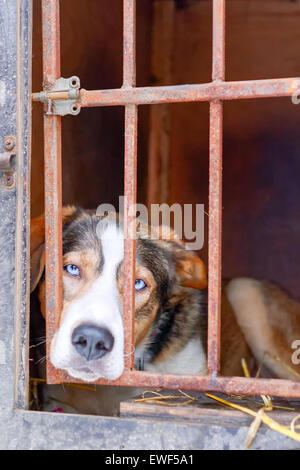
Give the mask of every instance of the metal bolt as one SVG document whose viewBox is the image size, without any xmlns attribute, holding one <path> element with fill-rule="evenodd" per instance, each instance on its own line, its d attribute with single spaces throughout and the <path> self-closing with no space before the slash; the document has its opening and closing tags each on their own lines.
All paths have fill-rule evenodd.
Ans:
<svg viewBox="0 0 300 470">
<path fill-rule="evenodd" d="M 15 179 L 13 174 L 7 174 L 7 173 L 3 175 L 2 179 L 3 183 L 6 187 L 6 188 L 10 189 L 14 187 L 15 183 Z"/>
<path fill-rule="evenodd" d="M 8 151 L 14 150 L 12 149 L 14 148 L 16 144 L 16 140 L 15 137 L 11 136 L 9 136 L 5 138 L 5 144 L 4 142 L 5 148 Z"/>
</svg>

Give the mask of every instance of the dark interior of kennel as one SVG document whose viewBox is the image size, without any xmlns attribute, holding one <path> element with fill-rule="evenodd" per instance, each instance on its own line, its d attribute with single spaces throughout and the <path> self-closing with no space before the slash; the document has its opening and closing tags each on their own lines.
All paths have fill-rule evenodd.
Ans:
<svg viewBox="0 0 300 470">
<path fill-rule="evenodd" d="M 300 222 L 298 204 L 300 199 L 299 118 L 300 107 L 292 104 L 290 98 L 232 101 L 224 104 L 223 272 L 224 277 L 245 275 L 274 280 L 300 300 L 298 285 L 300 280 L 298 239 L 300 235 Z M 208 103 L 184 103 L 148 107 L 142 105 L 139 110 L 138 161 L 138 202 L 204 203 L 208 211 Z M 211 81 L 211 0 L 137 0 L 137 86 L 204 83 Z M 300 5 L 298 1 L 286 0 L 228 0 L 226 14 L 226 80 L 241 80 L 300 76 Z M 84 207 L 96 207 L 103 202 L 117 204 L 119 195 L 123 194 L 123 150 L 124 112 L 122 107 L 82 109 L 78 116 L 63 117 L 63 203 L 75 203 Z M 77 75 L 81 81 L 81 87 L 88 89 L 118 88 L 122 83 L 122 0 L 61 0 L 61 29 L 62 77 Z M 43 210 L 43 136 L 42 105 L 34 102 L 32 137 L 32 216 L 39 215 Z M 33 92 L 42 90 L 41 29 L 40 0 L 34 0 L 33 69 Z M 160 166 L 153 173 L 153 139 L 160 159 L 162 150 L 167 161 L 167 169 Z M 207 236 L 200 254 L 207 261 Z M 162 188 L 157 184 L 163 178 Z"/>
</svg>

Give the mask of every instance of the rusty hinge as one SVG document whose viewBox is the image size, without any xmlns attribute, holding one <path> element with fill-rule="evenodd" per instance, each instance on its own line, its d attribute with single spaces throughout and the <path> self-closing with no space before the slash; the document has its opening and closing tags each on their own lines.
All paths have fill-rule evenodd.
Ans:
<svg viewBox="0 0 300 470">
<path fill-rule="evenodd" d="M 4 147 L 5 151 L 2 153 L 0 153 L 0 172 L 2 172 L 2 183 L 5 187 L 9 189 L 14 187 L 15 181 L 15 169 L 16 147 L 16 138 L 13 136 L 7 136 L 4 140 Z"/>
<path fill-rule="evenodd" d="M 68 78 L 62 78 L 57 79 L 55 85 L 51 87 L 51 89 L 37 93 L 33 93 L 32 97 L 33 101 L 40 101 L 46 104 L 46 115 L 59 115 L 64 116 L 69 114 L 74 115 L 79 114 L 81 108 L 78 102 L 80 85 L 80 79 L 75 76 Z"/>
</svg>

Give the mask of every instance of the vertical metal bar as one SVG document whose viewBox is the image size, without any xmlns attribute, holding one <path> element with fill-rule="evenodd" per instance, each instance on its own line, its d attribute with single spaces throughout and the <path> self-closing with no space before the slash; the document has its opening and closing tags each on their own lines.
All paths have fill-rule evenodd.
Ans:
<svg viewBox="0 0 300 470">
<path fill-rule="evenodd" d="M 137 179 L 137 105 L 125 105 L 125 124 L 124 175 L 124 194 L 125 198 L 124 211 L 124 286 L 123 305 L 124 337 L 125 345 L 124 349 L 125 361 L 125 368 L 130 369 L 134 367 L 134 323 L 135 301 L 135 259 L 136 245 L 135 241 L 136 231 L 135 214 Z M 136 57 L 135 52 L 136 46 L 135 42 L 136 14 L 136 9 L 135 0 L 124 0 L 123 4 L 124 38 L 123 65 L 123 87 L 134 87 L 136 82 Z"/>
<path fill-rule="evenodd" d="M 212 80 L 225 80 L 225 0 L 213 0 L 213 42 L 212 46 L 213 50 L 212 71 Z"/>
<path fill-rule="evenodd" d="M 171 110 L 168 103 L 157 106 L 150 106 L 150 113 L 149 141 L 148 154 L 147 204 L 150 209 L 152 203 L 153 204 L 169 202 L 170 183 L 170 141 L 171 119 Z M 174 42 L 175 1 L 173 0 L 166 2 L 154 2 L 154 11 L 152 33 L 152 48 L 151 75 L 155 77 L 156 84 L 161 86 L 165 85 L 169 85 L 172 79 L 172 65 Z"/>
<path fill-rule="evenodd" d="M 209 175 L 209 231 L 208 296 L 208 372 L 214 374 L 218 374 L 220 367 L 220 320 L 221 298 L 221 254 L 222 198 L 222 102 L 210 102 L 210 152 Z"/>
<path fill-rule="evenodd" d="M 136 0 L 123 0 L 123 87 L 134 87 L 136 83 Z"/>
<path fill-rule="evenodd" d="M 57 327 L 62 306 L 62 181 L 61 158 L 61 117 L 44 114 L 44 149 L 45 171 L 45 236 L 46 258 L 46 282 L 47 342 L 47 357 L 49 357 L 51 339 Z M 56 79 L 60 77 L 60 37 L 59 14 L 59 0 L 42 0 L 42 21 L 43 43 L 43 78 L 45 90 L 51 89 Z M 59 381 L 59 374 L 51 365 L 50 361 L 47 361 L 47 383 Z"/>
<path fill-rule="evenodd" d="M 125 109 L 125 162 L 124 185 L 125 204 L 124 205 L 124 283 L 123 314 L 125 341 L 125 368 L 132 368 L 134 364 L 134 347 L 134 323 L 135 301 L 135 260 L 136 246 L 135 239 L 136 233 L 135 212 L 134 208 L 136 203 L 136 185 L 137 153 L 137 106 L 133 105 L 128 105 Z"/>
<path fill-rule="evenodd" d="M 222 145 L 223 123 L 223 105 L 220 100 L 210 101 L 210 145 L 209 168 L 209 260 L 208 283 L 208 370 L 210 374 L 217 375 L 220 369 L 220 343 L 221 297 L 221 253 L 222 231 Z M 213 0 L 213 53 L 212 76 L 213 81 L 224 80 L 225 74 L 225 0 Z"/>
</svg>

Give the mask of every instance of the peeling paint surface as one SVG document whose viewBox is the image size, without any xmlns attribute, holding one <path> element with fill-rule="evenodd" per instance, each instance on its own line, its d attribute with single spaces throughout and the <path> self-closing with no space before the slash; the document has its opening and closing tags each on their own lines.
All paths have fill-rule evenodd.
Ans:
<svg viewBox="0 0 300 470">
<path fill-rule="evenodd" d="M 0 341 L 0 365 L 2 365 L 6 364 L 6 350 L 5 343 L 2 341 Z"/>
<path fill-rule="evenodd" d="M 6 94 L 6 88 L 5 83 L 6 82 L 2 81 L 0 83 L 0 106 L 4 106 L 5 105 L 6 97 L 5 98 Z"/>
<path fill-rule="evenodd" d="M 0 339 L 1 343 L 0 360 L 0 410 L 13 407 L 14 391 L 13 377 L 14 373 L 13 365 L 14 351 L 14 304 L 15 258 L 15 240 L 16 188 L 8 192 L 1 183 L 2 175 L 0 171 Z M 16 76 L 17 65 L 15 59 L 17 51 L 16 32 L 16 2 L 7 2 L 0 0 L 0 33 L 1 39 L 0 62 L 0 151 L 3 151 L 4 136 L 15 135 L 17 117 L 16 112 L 17 102 L 16 91 L 17 87 Z"/>
</svg>

